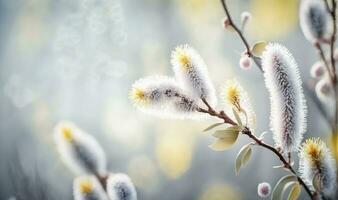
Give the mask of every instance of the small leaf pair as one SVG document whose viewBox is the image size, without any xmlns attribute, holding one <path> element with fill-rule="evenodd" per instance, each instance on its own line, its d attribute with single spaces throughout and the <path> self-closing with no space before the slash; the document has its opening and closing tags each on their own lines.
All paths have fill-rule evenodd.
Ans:
<svg viewBox="0 0 338 200">
<path fill-rule="evenodd" d="M 231 126 L 223 130 L 219 130 L 215 131 L 212 135 L 217 138 L 216 142 L 215 142 L 212 144 L 208 146 L 215 151 L 223 151 L 229 149 L 236 141 L 241 130 L 241 127 L 237 126 Z"/>
<path fill-rule="evenodd" d="M 273 191 L 271 200 L 282 200 L 283 198 L 283 196 L 286 191 L 290 186 L 292 187 L 288 195 L 288 200 L 297 200 L 300 195 L 301 191 L 301 187 L 296 176 L 292 175 L 287 175 L 283 177 L 277 182 L 277 183 Z"/>
<path fill-rule="evenodd" d="M 250 159 L 252 154 L 251 144 L 246 144 L 248 145 L 243 146 L 238 153 L 236 157 L 235 168 L 236 173 L 238 176 L 241 167 L 247 166 L 246 165 Z"/>
</svg>

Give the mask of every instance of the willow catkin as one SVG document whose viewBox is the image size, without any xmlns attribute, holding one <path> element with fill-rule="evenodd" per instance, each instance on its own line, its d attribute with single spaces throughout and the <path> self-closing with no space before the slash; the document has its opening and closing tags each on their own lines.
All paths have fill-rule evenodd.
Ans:
<svg viewBox="0 0 338 200">
<path fill-rule="evenodd" d="M 120 173 L 118 174 L 110 174 L 107 180 L 107 192 L 110 199 L 111 200 L 137 200 L 137 194 L 134 186 L 130 178 L 125 174 Z"/>
<path fill-rule="evenodd" d="M 288 49 L 279 44 L 273 43 L 267 46 L 262 56 L 262 68 L 264 72 L 265 84 L 269 92 L 271 104 L 270 123 L 271 129 L 273 133 L 275 142 L 285 153 L 297 150 L 306 130 L 306 116 L 307 112 L 305 100 L 302 88 L 302 84 L 299 73 L 297 64 Z"/>
<path fill-rule="evenodd" d="M 77 177 L 74 181 L 73 186 L 73 190 L 74 200 L 109 200 L 98 180 L 93 176 L 80 176 L 82 177 Z"/>
<path fill-rule="evenodd" d="M 99 144 L 94 137 L 86 133 L 81 130 L 74 124 L 70 122 L 61 122 L 55 127 L 54 136 L 55 140 L 58 151 L 62 160 L 71 170 L 77 174 L 90 174 L 105 175 L 107 166 L 106 157 L 104 152 L 102 148 Z"/>
<path fill-rule="evenodd" d="M 201 115 L 197 111 L 198 108 L 197 101 L 193 98 L 185 94 L 185 93 L 179 86 L 176 80 L 173 78 L 165 76 L 149 76 L 138 80 L 133 84 L 131 92 L 130 97 L 136 107 L 142 111 L 158 116 L 166 118 L 170 118 L 183 119 L 190 118 L 194 119 L 199 117 Z"/>
<path fill-rule="evenodd" d="M 211 106 L 215 106 L 217 102 L 217 98 L 216 96 L 214 87 L 209 77 L 207 68 L 205 63 L 200 55 L 192 48 L 187 45 L 180 45 L 174 50 L 171 55 L 171 63 L 172 63 L 175 76 L 179 83 L 181 87 L 187 91 L 193 97 L 198 99 L 202 98 L 206 99 Z"/>
<path fill-rule="evenodd" d="M 301 2 L 299 16 L 300 14 L 300 25 L 303 32 L 305 36 L 309 41 L 313 43 L 318 42 L 322 42 L 328 40 L 331 30 L 330 24 L 330 19 L 328 11 L 327 11 L 323 1 L 321 0 L 302 0 Z"/>
<path fill-rule="evenodd" d="M 319 178 L 321 187 L 320 189 L 322 193 L 326 196 L 330 196 L 335 192 L 336 186 L 336 169 L 335 162 L 332 156 L 330 151 L 324 142 L 318 138 L 310 138 L 305 141 L 302 145 L 299 151 L 299 160 L 300 158 L 299 167 L 299 171 L 301 175 L 308 185 L 312 185 L 314 177 L 317 175 Z"/>
</svg>

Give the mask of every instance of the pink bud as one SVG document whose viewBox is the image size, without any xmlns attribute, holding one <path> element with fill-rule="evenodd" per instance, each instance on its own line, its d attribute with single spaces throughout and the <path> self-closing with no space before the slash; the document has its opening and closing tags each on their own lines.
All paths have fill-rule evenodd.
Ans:
<svg viewBox="0 0 338 200">
<path fill-rule="evenodd" d="M 324 64 L 321 62 L 319 61 L 314 64 L 313 65 L 311 68 L 311 69 L 310 73 L 313 78 L 319 78 L 323 76 L 325 74 L 326 70 Z"/>
<path fill-rule="evenodd" d="M 230 20 L 226 17 L 222 20 L 222 24 L 224 29 L 228 29 L 230 26 Z"/>
<path fill-rule="evenodd" d="M 265 198 L 269 196 L 271 191 L 271 187 L 269 183 L 265 182 L 261 182 L 263 183 L 258 184 L 257 191 L 259 196 Z"/>
<path fill-rule="evenodd" d="M 252 60 L 247 56 L 242 56 L 239 62 L 240 67 L 245 70 L 247 70 L 251 68 L 252 64 Z"/>
<path fill-rule="evenodd" d="M 331 95 L 333 91 L 332 90 L 329 80 L 325 79 L 323 79 L 317 82 L 319 83 L 316 84 L 316 88 L 315 89 L 318 96 L 319 97 L 327 97 Z"/>
</svg>

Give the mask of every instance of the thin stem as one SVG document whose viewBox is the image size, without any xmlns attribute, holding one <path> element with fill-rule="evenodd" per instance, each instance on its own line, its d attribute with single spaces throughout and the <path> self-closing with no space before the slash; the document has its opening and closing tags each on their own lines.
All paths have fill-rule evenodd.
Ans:
<svg viewBox="0 0 338 200">
<path fill-rule="evenodd" d="M 332 0 L 332 9 L 330 13 L 332 18 L 333 32 L 331 37 L 330 46 L 330 56 L 331 64 L 333 72 L 333 84 L 335 100 L 335 112 L 333 128 L 333 134 L 336 134 L 337 132 L 338 115 L 337 94 L 337 82 L 336 67 L 334 55 L 335 47 L 335 43 L 337 31 L 336 16 L 336 10 L 337 4 L 336 0 Z M 332 142 L 334 143 L 334 149 L 336 152 L 336 142 Z"/>
<path fill-rule="evenodd" d="M 330 65 L 325 57 L 324 51 L 322 47 L 318 41 L 317 43 L 314 44 L 316 45 L 314 45 L 318 51 L 318 53 L 322 61 L 323 62 L 326 69 L 329 75 L 330 79 L 333 85 L 333 76 L 331 68 L 330 70 Z"/>
<path fill-rule="evenodd" d="M 305 190 L 311 198 L 311 199 L 315 199 L 315 197 L 312 193 L 311 191 L 302 179 L 298 176 L 296 172 L 292 167 L 291 165 L 277 149 L 265 143 L 260 139 L 253 135 L 249 128 L 245 127 L 242 133 L 246 135 L 250 138 L 254 140 L 256 144 L 271 151 L 272 152 L 278 157 L 283 164 L 285 168 L 289 170 L 289 171 L 297 177 L 299 183 L 303 186 Z M 218 112 L 216 111 L 212 108 L 210 106 L 205 99 L 202 99 L 205 104 L 207 105 L 208 109 L 209 110 L 202 109 L 198 112 L 202 112 L 219 118 L 225 121 L 224 122 L 224 123 L 228 123 L 234 125 L 238 125 L 234 121 L 229 118 L 223 111 Z M 232 122 L 227 122 L 230 120 Z"/>
<path fill-rule="evenodd" d="M 221 0 L 222 5 L 226 14 L 227 18 L 229 21 L 230 26 L 232 26 L 236 33 L 237 33 L 244 44 L 246 49 L 246 51 L 249 57 L 253 58 L 253 60 L 259 69 L 262 70 L 260 62 L 260 58 L 253 55 L 253 53 L 251 51 L 250 45 L 244 36 L 243 32 L 238 27 L 233 21 L 229 11 L 225 2 L 225 0 Z"/>
</svg>

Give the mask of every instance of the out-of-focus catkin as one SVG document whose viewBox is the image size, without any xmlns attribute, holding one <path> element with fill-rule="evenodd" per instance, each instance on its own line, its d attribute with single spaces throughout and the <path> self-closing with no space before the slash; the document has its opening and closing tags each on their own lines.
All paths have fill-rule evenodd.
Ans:
<svg viewBox="0 0 338 200">
<path fill-rule="evenodd" d="M 108 200 L 108 198 L 98 180 L 93 176 L 80 176 L 82 177 L 77 177 L 74 181 L 73 188 L 74 200 Z"/>
<path fill-rule="evenodd" d="M 79 129 L 76 125 L 70 122 L 60 122 L 55 128 L 54 132 L 54 136 L 57 148 L 58 151 L 62 160 L 71 170 L 77 174 L 90 174 L 103 175 L 106 173 L 107 167 L 106 157 L 104 151 L 95 138 Z"/>
<path fill-rule="evenodd" d="M 126 174 L 122 174 L 121 173 L 117 174 L 110 174 L 107 181 L 107 192 L 110 199 L 111 200 L 137 200 L 137 194 L 134 186 L 130 178 Z"/>
<path fill-rule="evenodd" d="M 309 41 L 313 43 L 318 42 L 323 42 L 327 41 L 331 33 L 331 26 L 329 14 L 324 4 L 324 1 L 320 0 L 302 0 L 301 2 L 299 16 L 300 14 L 300 25 L 303 32 L 305 36 Z"/>
</svg>

